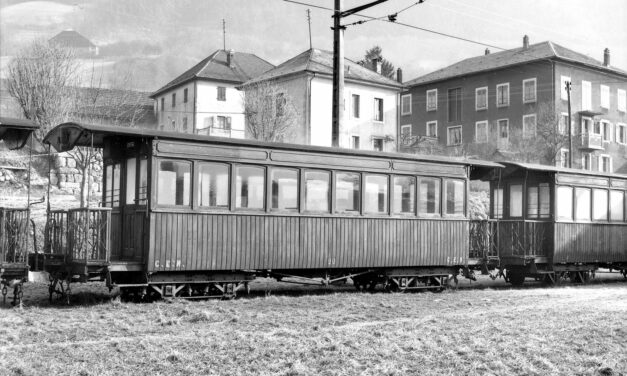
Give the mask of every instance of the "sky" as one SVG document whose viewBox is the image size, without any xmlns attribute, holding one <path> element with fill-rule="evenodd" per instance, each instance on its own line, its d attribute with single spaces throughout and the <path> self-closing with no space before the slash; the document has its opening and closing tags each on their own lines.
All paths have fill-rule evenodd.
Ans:
<svg viewBox="0 0 627 376">
<path fill-rule="evenodd" d="M 223 46 L 222 19 L 226 20 L 226 48 L 253 53 L 276 65 L 310 48 L 306 10 L 311 10 L 312 45 L 316 48 L 332 50 L 332 12 L 318 7 L 333 7 L 333 0 L 298 0 L 312 5 L 306 6 L 281 0 L 84 0 L 29 1 L 17 0 L 0 0 L 0 30 L 2 34 L 0 53 L 7 55 L 8 46 L 39 36 L 48 38 L 67 27 L 72 27 L 89 37 L 97 44 L 109 43 L 113 41 L 139 39 L 152 43 L 159 43 L 169 58 L 164 64 L 161 81 L 173 77 Z M 380 46 L 386 59 L 403 69 L 405 82 L 466 58 L 483 54 L 487 46 L 492 52 L 521 46 L 523 35 L 528 35 L 532 44 L 548 40 L 602 61 L 605 47 L 611 50 L 611 65 L 627 71 L 627 1 L 623 0 L 560 0 L 426 0 L 418 5 L 416 0 L 390 0 L 360 13 L 374 17 L 383 17 L 409 7 L 397 16 L 398 22 L 476 41 L 472 43 L 388 22 L 374 21 L 346 27 L 345 36 L 345 57 L 360 61 L 366 50 L 375 45 Z M 345 10 L 372 0 L 343 0 Z M 363 19 L 353 15 L 343 20 L 345 25 Z"/>
</svg>

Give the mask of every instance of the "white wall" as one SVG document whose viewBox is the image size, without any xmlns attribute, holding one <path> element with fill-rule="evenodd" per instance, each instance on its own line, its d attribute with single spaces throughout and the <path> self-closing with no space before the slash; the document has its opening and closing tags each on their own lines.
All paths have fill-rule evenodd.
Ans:
<svg viewBox="0 0 627 376">
<path fill-rule="evenodd" d="M 344 90 L 344 121 L 343 126 L 340 130 L 340 147 L 351 148 L 351 136 L 358 136 L 360 140 L 360 150 L 373 150 L 373 138 L 392 138 L 390 142 L 384 142 L 384 151 L 395 151 L 397 134 L 397 90 L 380 88 L 356 83 L 346 82 Z M 331 146 L 332 98 L 332 80 L 325 78 L 316 77 L 312 80 L 311 95 L 311 145 Z M 382 123 L 374 120 L 375 109 L 374 102 L 375 97 L 383 99 L 384 107 L 384 118 Z M 354 118 L 351 103 L 353 93 L 360 96 L 360 118 Z"/>
</svg>

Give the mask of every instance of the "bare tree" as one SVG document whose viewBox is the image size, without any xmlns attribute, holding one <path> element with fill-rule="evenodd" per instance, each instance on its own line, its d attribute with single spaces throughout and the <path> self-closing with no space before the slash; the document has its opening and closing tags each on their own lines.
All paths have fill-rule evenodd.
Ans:
<svg viewBox="0 0 627 376">
<path fill-rule="evenodd" d="M 73 92 L 68 89 L 76 85 L 76 76 L 79 66 L 72 50 L 50 45 L 44 41 L 36 41 L 22 51 L 9 63 L 7 71 L 7 89 L 9 93 L 17 102 L 25 118 L 33 121 L 42 127 L 36 132 L 36 137 L 40 142 L 47 132 L 55 125 L 66 120 L 72 111 L 73 103 Z"/>
<path fill-rule="evenodd" d="M 269 81 L 249 85 L 244 87 L 244 103 L 247 135 L 251 138 L 264 141 L 275 142 L 283 142 L 291 140 L 296 129 L 299 116 L 298 111 L 294 105 L 291 96 L 280 88 L 276 83 Z"/>
</svg>

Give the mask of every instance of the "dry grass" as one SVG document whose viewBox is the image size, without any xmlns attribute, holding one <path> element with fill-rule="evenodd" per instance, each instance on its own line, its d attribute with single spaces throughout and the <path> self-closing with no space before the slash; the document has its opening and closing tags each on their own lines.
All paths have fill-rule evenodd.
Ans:
<svg viewBox="0 0 627 376">
<path fill-rule="evenodd" d="M 4 310 L 0 314 L 0 373 L 12 375 L 66 374 L 71 375 L 339 375 L 440 375 L 444 374 L 607 375 L 627 374 L 627 285 L 623 283 L 598 283 L 575 287 L 510 289 L 498 283 L 483 289 L 462 289 L 456 292 L 395 294 L 354 292 L 347 288 L 340 292 L 310 289 L 305 292 L 283 290 L 266 297 L 267 282 L 260 282 L 252 297 L 229 301 L 165 301 L 141 304 L 120 302 L 99 285 L 75 285 L 74 307 L 47 304 L 45 286 L 30 284 L 26 290 L 26 308 Z"/>
</svg>

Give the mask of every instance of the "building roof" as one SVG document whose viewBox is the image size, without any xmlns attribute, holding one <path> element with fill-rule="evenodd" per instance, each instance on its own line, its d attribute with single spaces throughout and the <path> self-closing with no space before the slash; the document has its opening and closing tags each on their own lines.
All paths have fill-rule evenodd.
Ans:
<svg viewBox="0 0 627 376">
<path fill-rule="evenodd" d="M 597 69 L 625 76 L 627 77 L 627 72 L 613 67 L 606 66 L 601 62 L 590 57 L 561 46 L 550 41 L 543 42 L 531 45 L 527 48 L 522 47 L 470 58 L 461 61 L 454 64 L 409 81 L 404 84 L 409 87 L 444 80 L 460 76 L 500 69 L 505 67 L 527 63 L 535 61 L 549 59 L 565 61 L 591 67 Z"/>
<path fill-rule="evenodd" d="M 65 47 L 80 48 L 91 48 L 96 47 L 91 41 L 76 31 L 72 30 L 64 30 L 49 40 L 49 42 L 65 46 Z"/>
<path fill-rule="evenodd" d="M 240 52 L 233 52 L 233 63 L 231 68 L 227 63 L 228 50 L 217 50 L 194 66 L 164 86 L 153 93 L 150 97 L 153 98 L 163 92 L 195 79 L 200 79 L 213 80 L 237 83 L 242 83 L 265 72 L 275 66 L 253 54 Z"/>
<path fill-rule="evenodd" d="M 260 75 L 245 83 L 247 85 L 303 72 L 310 72 L 325 75 L 332 77 L 333 73 L 333 53 L 328 51 L 317 49 L 309 49 L 272 69 Z M 386 77 L 362 66 L 348 59 L 345 59 L 344 68 L 345 80 L 385 86 L 398 89 L 402 88 L 402 84 Z"/>
</svg>

